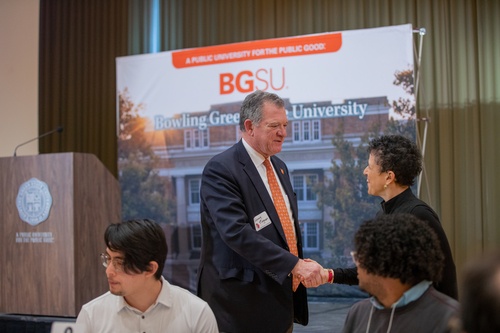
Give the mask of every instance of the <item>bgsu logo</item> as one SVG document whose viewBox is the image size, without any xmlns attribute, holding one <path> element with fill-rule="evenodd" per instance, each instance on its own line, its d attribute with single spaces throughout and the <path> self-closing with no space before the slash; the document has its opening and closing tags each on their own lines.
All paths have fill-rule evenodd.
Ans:
<svg viewBox="0 0 500 333">
<path fill-rule="evenodd" d="M 283 66 L 280 74 L 280 70 L 266 69 L 262 68 L 253 72 L 249 70 L 243 70 L 235 75 L 232 73 L 222 73 L 219 75 L 220 89 L 220 94 L 231 94 L 236 90 L 242 93 L 249 93 L 259 89 L 265 91 L 270 87 L 276 91 L 281 90 L 286 86 L 285 69 Z"/>
</svg>

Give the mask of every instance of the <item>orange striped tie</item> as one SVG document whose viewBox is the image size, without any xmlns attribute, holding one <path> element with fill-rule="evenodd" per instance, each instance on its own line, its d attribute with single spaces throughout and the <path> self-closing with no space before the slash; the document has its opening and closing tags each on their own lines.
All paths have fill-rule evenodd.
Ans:
<svg viewBox="0 0 500 333">
<path fill-rule="evenodd" d="M 269 159 L 265 159 L 264 164 L 266 168 L 267 179 L 270 186 L 271 191 L 274 204 L 283 228 L 288 245 L 291 253 L 298 257 L 297 243 L 293 225 L 291 220 L 279 185 L 272 168 L 271 163 Z M 292 282 L 293 280 L 293 291 L 295 291 L 300 283 L 300 280 L 294 276 Z"/>
</svg>

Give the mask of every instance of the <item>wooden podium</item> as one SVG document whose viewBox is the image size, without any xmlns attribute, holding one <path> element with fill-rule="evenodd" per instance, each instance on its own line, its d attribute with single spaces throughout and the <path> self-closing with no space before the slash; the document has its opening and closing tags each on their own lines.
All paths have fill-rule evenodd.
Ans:
<svg viewBox="0 0 500 333">
<path fill-rule="evenodd" d="M 77 316 L 82 305 L 108 290 L 108 286 L 104 268 L 98 255 L 105 250 L 103 233 L 108 224 L 120 222 L 121 210 L 119 183 L 94 155 L 79 153 L 59 153 L 33 156 L 9 157 L 0 158 L 0 313 L 22 314 L 52 316 Z M 45 213 L 47 218 L 39 223 Z"/>
</svg>

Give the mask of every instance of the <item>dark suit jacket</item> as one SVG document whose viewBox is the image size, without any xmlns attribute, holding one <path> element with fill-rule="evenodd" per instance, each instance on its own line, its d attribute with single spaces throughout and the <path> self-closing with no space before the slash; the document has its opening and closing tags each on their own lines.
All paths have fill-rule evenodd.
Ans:
<svg viewBox="0 0 500 333">
<path fill-rule="evenodd" d="M 289 252 L 284 233 L 272 200 L 258 172 L 241 141 L 232 147 L 211 159 L 203 170 L 201 189 L 201 221 L 203 233 L 203 241 L 200 265 L 198 272 L 198 295 L 208 303 L 215 314 L 220 332 L 278 333 L 285 332 L 292 325 L 293 321 L 306 325 L 308 321 L 307 295 L 304 286 L 300 285 L 296 292 L 292 291 L 290 272 L 297 263 L 297 258 Z M 290 202 L 297 233 L 297 246 L 302 259 L 302 245 L 298 218 L 297 201 L 290 182 L 288 170 L 284 162 L 274 156 L 271 159 Z M 254 218 L 263 212 L 267 213 L 272 223 L 256 232 Z"/>
</svg>

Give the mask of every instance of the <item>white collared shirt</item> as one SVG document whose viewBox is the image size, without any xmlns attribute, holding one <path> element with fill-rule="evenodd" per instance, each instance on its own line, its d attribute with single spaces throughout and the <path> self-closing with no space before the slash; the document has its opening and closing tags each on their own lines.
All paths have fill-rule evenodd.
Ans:
<svg viewBox="0 0 500 333">
<path fill-rule="evenodd" d="M 257 169 L 262 180 L 272 200 L 272 194 L 269 183 L 267 177 L 267 173 L 266 168 L 263 163 L 264 163 L 265 158 L 259 153 L 254 149 L 242 138 L 242 142 L 252 161 Z M 278 177 L 273 166 L 273 171 L 277 180 L 286 205 L 289 216 L 293 226 L 295 225 L 289 199 Z M 297 233 L 296 232 L 295 227 L 293 232 Z"/>
<path fill-rule="evenodd" d="M 122 296 L 117 296 L 108 292 L 83 305 L 76 322 L 83 325 L 85 333 L 109 333 L 113 332 L 120 333 L 136 332 L 145 333 L 162 333 L 169 332 L 176 333 L 180 332 L 191 333 L 214 333 L 219 332 L 214 314 L 207 303 L 187 290 L 170 284 L 162 276 L 162 288 L 155 303 L 146 311 L 142 312 L 128 305 Z"/>
</svg>

